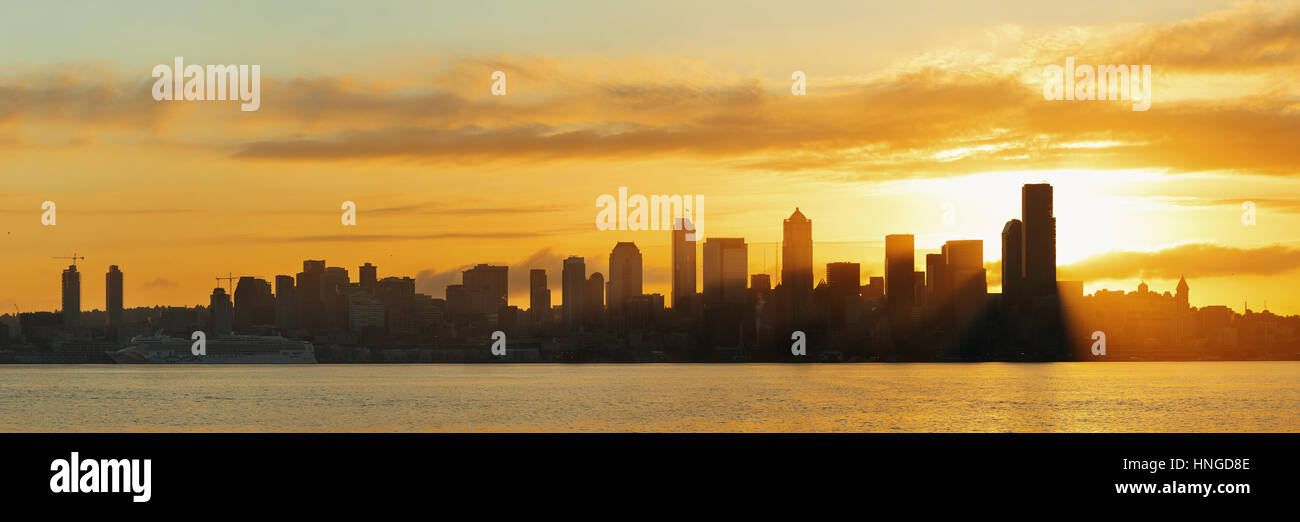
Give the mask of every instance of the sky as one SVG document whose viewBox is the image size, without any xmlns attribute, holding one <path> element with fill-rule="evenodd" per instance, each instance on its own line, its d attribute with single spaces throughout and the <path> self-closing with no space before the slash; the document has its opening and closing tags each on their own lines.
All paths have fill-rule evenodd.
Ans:
<svg viewBox="0 0 1300 522">
<path fill-rule="evenodd" d="M 1060 279 L 1085 281 L 1085 288 L 1169 291 L 1186 275 L 1193 304 L 1300 312 L 1300 2 L 1097 1 L 1078 6 L 1039 2 L 519 2 L 242 2 L 210 4 L 171 2 L 50 2 L 3 6 L 0 28 L 0 311 L 58 309 L 62 256 L 81 255 L 83 309 L 104 308 L 104 271 L 121 266 L 127 306 L 205 304 L 218 276 L 295 274 L 304 259 L 325 259 L 330 266 L 379 265 L 379 276 L 415 276 L 418 290 L 438 297 L 476 262 L 511 266 L 511 304 L 527 307 L 527 269 L 547 268 L 557 303 L 560 260 L 576 254 L 602 274 L 614 243 L 633 240 L 644 254 L 646 292 L 668 293 L 669 232 L 599 230 L 596 198 L 616 193 L 702 195 L 704 236 L 746 238 L 751 273 L 776 274 L 782 220 L 798 208 L 813 221 L 815 279 L 829 261 L 861 262 L 864 278 L 882 274 L 885 234 L 916 234 L 918 267 L 948 239 L 982 239 L 992 292 L 999 290 L 1000 232 L 1007 219 L 1018 218 L 1022 183 L 1054 184 Z M 151 70 L 181 55 L 187 64 L 260 64 L 261 108 L 245 113 L 235 101 L 155 101 Z M 1151 65 L 1151 108 L 1134 112 L 1129 101 L 1044 99 L 1044 69 L 1074 63 Z M 357 226 L 341 225 L 341 203 L 356 203 Z M 506 95 L 491 94 L 493 71 L 506 73 Z M 806 95 L 791 94 L 793 72 L 806 74 Z M 56 203 L 56 225 L 42 225 L 44 201 Z"/>
</svg>

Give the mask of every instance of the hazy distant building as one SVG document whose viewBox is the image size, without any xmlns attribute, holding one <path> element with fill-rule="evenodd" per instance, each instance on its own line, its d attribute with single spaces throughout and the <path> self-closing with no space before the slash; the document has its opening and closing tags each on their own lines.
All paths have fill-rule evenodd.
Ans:
<svg viewBox="0 0 1300 522">
<path fill-rule="evenodd" d="M 744 304 L 747 299 L 747 279 L 748 275 L 747 256 L 747 245 L 743 238 L 708 238 L 703 245 L 703 295 L 705 307 L 718 307 L 728 304 Z"/>
<path fill-rule="evenodd" d="M 914 304 L 915 261 L 914 236 L 910 234 L 894 234 L 886 236 L 885 255 L 885 295 L 887 307 L 896 319 L 910 314 Z"/>
<path fill-rule="evenodd" d="M 793 214 L 783 221 L 781 283 L 787 299 L 791 319 L 799 319 L 807 314 L 812 308 L 813 276 L 813 254 L 812 223 L 797 207 Z"/>
<path fill-rule="evenodd" d="M 687 234 L 694 234 L 694 226 L 689 218 L 677 218 L 672 233 L 671 258 L 671 307 L 679 312 L 685 309 L 687 303 L 693 298 L 697 291 L 696 276 L 696 245 L 697 241 L 687 239 Z"/>
<path fill-rule="evenodd" d="M 642 295 L 642 254 L 633 242 L 618 242 L 613 249 L 609 257 L 609 283 L 607 297 L 608 307 L 612 314 L 620 314 L 624 302 L 627 298 Z"/>
<path fill-rule="evenodd" d="M 106 299 L 107 323 L 110 329 L 114 330 L 122 326 L 123 316 L 123 275 L 117 265 L 111 265 L 106 275 Z"/>
<path fill-rule="evenodd" d="M 581 327 L 584 317 L 584 296 L 587 278 L 585 268 L 585 261 L 582 257 L 570 256 L 563 261 L 562 276 L 562 296 L 563 318 L 568 327 L 575 330 Z"/>
<path fill-rule="evenodd" d="M 1023 265 L 1023 223 L 1017 219 L 1011 219 L 1006 223 L 1002 232 L 1002 257 L 1001 278 L 1003 303 L 1011 304 L 1018 303 L 1023 297 L 1024 280 Z"/>
<path fill-rule="evenodd" d="M 551 296 L 548 288 L 547 275 L 545 269 L 530 269 L 530 303 L 529 314 L 531 321 L 535 324 L 539 324 L 549 322 L 551 311 Z"/>
<path fill-rule="evenodd" d="M 937 312 L 949 303 L 951 296 L 945 258 L 943 253 L 937 254 L 926 254 L 925 259 L 926 287 L 925 302 L 928 307 Z"/>
<path fill-rule="evenodd" d="M 1051 184 L 1026 184 L 1022 188 L 1023 247 L 1022 252 L 1025 291 L 1032 296 L 1044 296 L 1056 294 L 1056 220 L 1053 214 L 1053 189 Z"/>
<path fill-rule="evenodd" d="M 207 336 L 211 337 L 228 336 L 233 332 L 233 306 L 230 295 L 221 287 L 216 287 L 210 296 L 209 313 L 209 326 L 211 330 Z"/>
<path fill-rule="evenodd" d="M 282 333 L 298 328 L 298 300 L 295 289 L 294 278 L 288 275 L 276 275 L 275 280 L 275 302 L 276 310 L 275 325 Z"/>
<path fill-rule="evenodd" d="M 80 275 L 74 263 L 62 272 L 62 304 L 63 324 L 65 329 L 71 330 L 80 326 Z"/>
<path fill-rule="evenodd" d="M 462 272 L 462 281 L 469 298 L 470 313 L 489 315 L 497 313 L 500 308 L 507 306 L 508 298 L 508 267 L 479 264 L 474 267 Z"/>
</svg>

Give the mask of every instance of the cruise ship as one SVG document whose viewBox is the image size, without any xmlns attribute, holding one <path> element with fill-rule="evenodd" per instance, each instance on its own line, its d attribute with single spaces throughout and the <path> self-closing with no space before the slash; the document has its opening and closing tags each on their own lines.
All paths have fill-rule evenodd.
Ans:
<svg viewBox="0 0 1300 522">
<path fill-rule="evenodd" d="M 205 355 L 193 355 L 191 351 L 192 341 L 186 339 L 162 336 L 134 337 L 128 347 L 107 353 L 115 362 L 127 364 L 169 363 L 247 364 L 316 364 L 313 345 L 303 341 L 297 341 L 278 336 L 236 335 L 207 339 Z"/>
</svg>

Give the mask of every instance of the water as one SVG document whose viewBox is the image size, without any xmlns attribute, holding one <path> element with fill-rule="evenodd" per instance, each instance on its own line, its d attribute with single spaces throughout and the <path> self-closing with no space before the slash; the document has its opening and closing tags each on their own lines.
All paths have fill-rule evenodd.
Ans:
<svg viewBox="0 0 1300 522">
<path fill-rule="evenodd" d="M 0 431 L 49 432 L 361 432 L 366 431 L 723 432 L 1300 432 L 1300 362 L 1133 362 L 1129 363 L 969 364 L 684 364 L 560 365 L 552 364 L 239 366 L 53 365 L 0 365 Z"/>
</svg>

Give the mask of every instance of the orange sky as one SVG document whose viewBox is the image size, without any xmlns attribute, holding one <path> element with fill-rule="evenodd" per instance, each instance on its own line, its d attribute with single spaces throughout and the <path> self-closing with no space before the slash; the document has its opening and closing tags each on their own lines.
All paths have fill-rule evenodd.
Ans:
<svg viewBox="0 0 1300 522">
<path fill-rule="evenodd" d="M 814 222 L 815 262 L 860 261 L 865 276 L 881 274 L 885 233 L 916 233 L 919 261 L 948 239 L 984 239 L 986 260 L 996 268 L 1002 223 L 1019 215 L 1019 185 L 1047 180 L 1055 186 L 1061 277 L 1086 280 L 1086 289 L 1132 289 L 1141 278 L 1162 292 L 1187 275 L 1193 305 L 1219 304 L 1300 314 L 1300 10 L 1298 1 L 1197 6 L 1158 2 L 1125 16 L 1122 10 L 1064 16 L 1007 6 L 967 20 L 902 11 L 880 19 L 840 3 L 798 13 L 787 22 L 750 12 L 733 20 L 704 7 L 699 17 L 716 17 L 712 30 L 672 20 L 696 14 L 687 4 L 671 4 L 644 35 L 622 17 L 627 36 L 601 27 L 599 10 L 587 26 L 505 13 L 499 28 L 486 22 L 454 44 L 437 35 L 388 37 L 377 15 L 357 12 L 347 24 L 320 12 L 282 21 L 194 27 L 192 38 L 140 39 L 143 29 L 73 17 L 61 25 L 89 27 L 80 36 L 7 47 L 0 79 L 0 310 L 57 308 L 62 255 L 83 254 L 83 308 L 103 308 L 103 274 L 111 263 L 125 271 L 126 306 L 204 304 L 219 274 L 272 276 L 299 272 L 302 259 L 326 259 L 331 266 L 380 265 L 380 274 L 417 276 L 419 290 L 439 297 L 464 266 L 485 262 L 512 266 L 512 304 L 526 306 L 526 268 L 548 268 L 555 288 L 561 258 L 580 254 L 601 272 L 616 241 L 635 241 L 645 255 L 646 291 L 667 293 L 668 232 L 598 231 L 595 198 L 626 186 L 632 194 L 703 194 L 706 235 L 746 237 L 752 272 L 774 273 L 782 220 L 797 206 Z M 263 64 L 261 109 L 242 113 L 235 102 L 157 102 L 150 97 L 151 67 L 180 54 L 190 63 Z M 1043 100 L 1042 70 L 1070 57 L 1080 64 L 1150 64 L 1154 73 L 1151 109 L 1135 113 L 1128 102 Z M 358 204 L 358 227 L 340 226 L 341 202 Z M 506 71 L 508 95 L 490 95 L 491 73 Z M 807 72 L 807 96 L 791 95 L 791 72 Z M 57 203 L 57 226 L 41 226 L 41 202 Z M 1256 224 L 1242 225 L 1244 201 L 1256 204 Z M 319 25 L 322 33 L 304 36 L 289 29 Z"/>
</svg>

